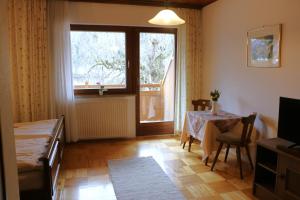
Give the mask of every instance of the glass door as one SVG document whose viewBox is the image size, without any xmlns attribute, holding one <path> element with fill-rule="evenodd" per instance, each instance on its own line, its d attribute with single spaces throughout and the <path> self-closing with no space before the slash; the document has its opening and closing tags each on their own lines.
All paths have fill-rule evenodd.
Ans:
<svg viewBox="0 0 300 200">
<path fill-rule="evenodd" d="M 139 32 L 139 89 L 138 100 L 139 104 L 138 131 L 138 135 L 161 134 L 172 134 L 174 131 L 174 110 L 175 88 L 175 69 L 176 65 L 175 61 L 176 49 L 176 33 L 168 32 Z"/>
</svg>

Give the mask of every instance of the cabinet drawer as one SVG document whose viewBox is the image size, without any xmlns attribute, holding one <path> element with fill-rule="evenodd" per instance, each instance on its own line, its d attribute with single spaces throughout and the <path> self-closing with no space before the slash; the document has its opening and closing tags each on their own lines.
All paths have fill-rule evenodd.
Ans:
<svg viewBox="0 0 300 200">
<path fill-rule="evenodd" d="M 280 200 L 280 198 L 276 197 L 273 192 L 272 192 L 268 190 L 264 187 L 258 184 L 254 184 L 254 194 L 258 199 L 263 200 Z"/>
<path fill-rule="evenodd" d="M 276 189 L 279 195 L 282 199 L 293 200 L 300 200 L 300 192 L 299 188 L 300 178 L 300 161 L 298 161 L 289 157 L 281 155 L 280 157 L 279 155 L 279 175 L 277 181 L 277 187 Z"/>
</svg>

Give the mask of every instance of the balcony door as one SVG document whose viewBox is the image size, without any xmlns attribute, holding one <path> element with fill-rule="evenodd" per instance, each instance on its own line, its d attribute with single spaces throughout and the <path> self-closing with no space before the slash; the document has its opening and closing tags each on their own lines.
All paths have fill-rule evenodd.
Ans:
<svg viewBox="0 0 300 200">
<path fill-rule="evenodd" d="M 138 107 L 137 112 L 137 131 L 138 135 L 170 134 L 174 133 L 174 116 L 175 84 L 176 51 L 176 29 L 169 29 L 145 28 L 138 31 L 139 45 L 139 57 L 139 70 L 137 104 Z"/>
</svg>

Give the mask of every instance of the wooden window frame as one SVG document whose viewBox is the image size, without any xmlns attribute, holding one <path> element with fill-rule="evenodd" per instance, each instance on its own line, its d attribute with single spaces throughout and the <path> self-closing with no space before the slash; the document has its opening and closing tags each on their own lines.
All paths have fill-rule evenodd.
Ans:
<svg viewBox="0 0 300 200">
<path fill-rule="evenodd" d="M 87 31 L 112 32 L 125 32 L 126 58 L 126 88 L 114 89 L 109 89 L 103 93 L 106 95 L 111 95 L 118 94 L 120 95 L 125 94 L 129 94 L 139 95 L 139 36 L 138 36 L 140 32 L 159 33 L 171 33 L 175 35 L 175 65 L 176 67 L 177 45 L 177 29 L 175 28 L 146 27 L 122 26 L 93 25 L 71 24 L 70 27 L 70 31 Z M 75 89 L 74 87 L 74 92 L 75 96 L 94 95 L 98 95 L 99 89 Z M 139 108 L 137 108 L 137 113 L 139 112 Z"/>
<path fill-rule="evenodd" d="M 96 32 L 94 31 L 103 32 L 120 32 L 125 33 L 126 63 L 126 87 L 124 88 L 113 89 L 109 89 L 103 93 L 105 94 L 103 95 L 110 94 L 134 94 L 132 74 L 133 75 L 134 74 L 133 70 L 134 68 L 132 64 L 131 65 L 132 51 L 129 45 L 130 44 L 132 39 L 131 34 L 132 30 L 128 27 L 122 26 L 116 26 L 94 25 L 87 25 L 71 24 L 70 27 L 70 31 L 77 31 Z M 75 89 L 74 87 L 74 94 L 77 95 L 98 95 L 99 89 Z"/>
</svg>

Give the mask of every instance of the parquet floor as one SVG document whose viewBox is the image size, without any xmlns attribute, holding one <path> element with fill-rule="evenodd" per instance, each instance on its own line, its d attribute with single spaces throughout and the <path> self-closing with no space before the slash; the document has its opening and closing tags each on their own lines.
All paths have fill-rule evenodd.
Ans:
<svg viewBox="0 0 300 200">
<path fill-rule="evenodd" d="M 63 165 L 59 181 L 58 199 L 65 200 L 116 200 L 112 184 L 108 174 L 108 170 L 107 161 L 111 159 L 119 159 L 132 157 L 153 156 L 164 171 L 182 192 L 188 200 L 217 200 L 221 199 L 230 200 L 243 200 L 256 199 L 251 195 L 252 185 L 252 173 L 248 163 L 243 163 L 245 180 L 239 180 L 239 173 L 235 157 L 229 156 L 227 163 L 223 163 L 224 151 L 220 156 L 220 160 L 217 164 L 214 172 L 210 171 L 211 161 L 207 167 L 201 161 L 201 151 L 198 144 L 193 144 L 192 148 L 192 152 L 188 152 L 187 149 L 183 150 L 179 145 L 179 140 L 175 137 L 170 137 L 162 136 L 160 137 L 143 137 L 127 140 L 110 140 L 80 143 L 67 145 L 64 152 L 64 158 Z"/>
</svg>

